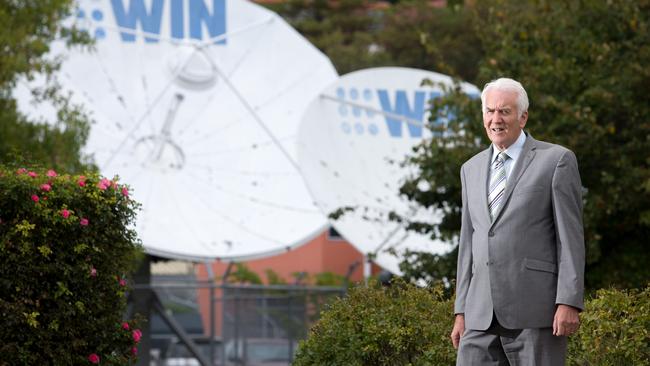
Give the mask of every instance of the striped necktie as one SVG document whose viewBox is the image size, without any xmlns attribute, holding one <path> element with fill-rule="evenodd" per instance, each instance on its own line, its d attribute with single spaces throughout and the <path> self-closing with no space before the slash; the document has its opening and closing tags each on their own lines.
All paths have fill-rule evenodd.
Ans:
<svg viewBox="0 0 650 366">
<path fill-rule="evenodd" d="M 488 192 L 488 207 L 492 221 L 495 218 L 501 204 L 504 194 L 506 183 L 506 173 L 504 163 L 509 157 L 505 152 L 500 152 L 497 156 L 492 166 L 492 168 Z"/>
</svg>

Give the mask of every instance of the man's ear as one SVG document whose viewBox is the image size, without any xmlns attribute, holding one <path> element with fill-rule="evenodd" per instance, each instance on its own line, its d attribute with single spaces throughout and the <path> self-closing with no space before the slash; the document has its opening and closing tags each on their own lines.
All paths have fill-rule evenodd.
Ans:
<svg viewBox="0 0 650 366">
<path fill-rule="evenodd" d="M 519 125 L 522 130 L 525 126 L 528 118 L 528 112 L 526 111 L 522 113 L 522 114 L 519 118 Z"/>
</svg>

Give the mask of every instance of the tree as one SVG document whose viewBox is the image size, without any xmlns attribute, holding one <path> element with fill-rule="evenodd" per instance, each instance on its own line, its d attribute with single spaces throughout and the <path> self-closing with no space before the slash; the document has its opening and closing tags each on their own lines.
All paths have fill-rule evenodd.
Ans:
<svg viewBox="0 0 650 366">
<path fill-rule="evenodd" d="M 477 64 L 482 52 L 477 35 L 472 30 L 470 12 L 462 6 L 432 7 L 429 1 L 415 1 L 403 2 L 393 5 L 386 2 L 361 0 L 326 1 L 318 0 L 291 0 L 268 6 L 282 16 L 305 37 L 329 57 L 341 75 L 360 69 L 382 66 L 400 66 L 434 70 L 452 75 L 456 75 L 472 81 L 478 72 Z"/>
<path fill-rule="evenodd" d="M 373 66 L 384 65 L 388 62 L 383 54 L 378 52 L 375 42 L 376 35 L 372 30 L 376 28 L 382 14 L 382 10 L 372 7 L 366 0 L 344 0 L 338 1 L 316 0 L 290 0 L 266 6 L 277 12 L 304 36 L 324 53 L 329 56 L 340 74 L 344 74 L 359 69 Z"/>
<path fill-rule="evenodd" d="M 72 12 L 74 2 L 70 0 L 22 1 L 1 0 L 0 5 L 0 21 L 3 25 L 0 34 L 3 55 L 0 59 L 0 163 L 21 162 L 38 163 L 61 171 L 78 172 L 95 168 L 81 153 L 81 149 L 85 143 L 89 129 L 88 119 L 80 106 L 71 104 L 68 96 L 62 93 L 57 85 L 55 75 L 61 61 L 48 56 L 49 44 L 56 39 L 61 39 L 71 45 L 79 46 L 90 44 L 88 36 L 80 31 L 62 25 L 62 20 Z M 53 124 L 38 120 L 33 120 L 19 111 L 12 93 L 18 82 L 32 79 L 39 74 L 44 76 L 48 81 L 46 87 L 31 90 L 37 100 L 49 103 L 57 110 L 57 121 Z"/>
<path fill-rule="evenodd" d="M 457 77 L 470 82 L 474 81 L 478 72 L 478 64 L 483 52 L 479 38 L 472 28 L 472 16 L 471 9 L 459 6 L 432 7 L 430 1 L 410 1 L 399 3 L 386 9 L 382 24 L 377 31 L 377 43 L 387 59 L 394 65 L 430 70 Z"/>
<path fill-rule="evenodd" d="M 625 287 L 642 287 L 650 277 L 650 255 L 645 248 L 650 231 L 650 172 L 649 168 L 650 104 L 650 71 L 645 65 L 650 63 L 650 1 L 621 0 L 606 2 L 597 0 L 552 2 L 543 1 L 523 2 L 504 0 L 490 0 L 474 7 L 474 21 L 485 52 L 478 78 L 482 83 L 501 76 L 508 76 L 520 80 L 527 90 L 531 103 L 527 128 L 536 138 L 567 146 L 577 154 L 584 189 L 584 217 L 587 252 L 586 285 L 592 289 L 610 285 Z M 408 161 L 422 169 L 422 175 L 414 178 L 402 187 L 402 192 L 423 205 L 444 208 L 444 218 L 441 224 L 428 229 L 431 235 L 458 241 L 455 234 L 459 228 L 460 186 L 458 175 L 460 164 L 481 149 L 487 147 L 481 122 L 479 102 L 464 100 L 459 96 L 452 96 L 436 103 L 434 113 L 444 113 L 448 108 L 457 109 L 459 117 L 449 125 L 444 136 L 420 147 Z M 420 180 L 427 180 L 433 188 L 427 192 L 420 192 L 416 183 Z M 420 266 L 427 261 L 425 256 L 411 261 Z M 448 267 L 444 277 L 452 278 L 456 275 Z M 413 272 L 414 278 L 434 269 L 425 269 L 419 274 Z M 454 261 L 452 252 L 445 263 Z"/>
</svg>

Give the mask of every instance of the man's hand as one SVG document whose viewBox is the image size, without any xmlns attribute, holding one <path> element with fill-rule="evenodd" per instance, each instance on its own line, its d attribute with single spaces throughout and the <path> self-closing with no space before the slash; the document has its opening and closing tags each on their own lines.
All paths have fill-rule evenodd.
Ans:
<svg viewBox="0 0 650 366">
<path fill-rule="evenodd" d="M 566 336 L 570 335 L 574 333 L 578 330 L 579 326 L 579 310 L 569 305 L 559 304 L 556 309 L 553 324 L 553 335 L 558 336 Z"/>
<path fill-rule="evenodd" d="M 459 343 L 461 338 L 465 331 L 464 319 L 464 315 L 462 314 L 457 314 L 455 318 L 455 320 L 453 328 L 450 336 L 451 336 L 452 343 L 454 348 L 458 350 Z"/>
</svg>

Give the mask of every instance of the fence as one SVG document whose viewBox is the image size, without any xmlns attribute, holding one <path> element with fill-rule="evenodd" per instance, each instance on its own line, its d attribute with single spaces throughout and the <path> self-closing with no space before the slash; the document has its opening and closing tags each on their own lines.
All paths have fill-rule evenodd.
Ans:
<svg viewBox="0 0 650 366">
<path fill-rule="evenodd" d="M 130 311 L 139 313 L 151 320 L 143 326 L 144 337 L 140 347 L 139 365 L 198 365 L 243 366 L 271 362 L 275 365 L 290 365 L 299 340 L 304 339 L 325 305 L 335 297 L 345 295 L 346 286 L 338 287 L 294 285 L 238 285 L 178 277 L 155 278 L 150 284 L 138 284 L 134 286 L 133 303 L 140 302 L 139 308 L 132 306 Z"/>
</svg>

